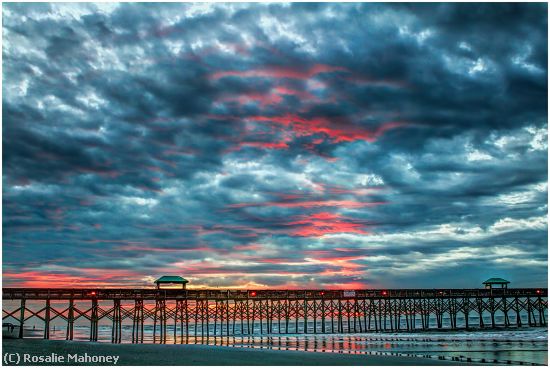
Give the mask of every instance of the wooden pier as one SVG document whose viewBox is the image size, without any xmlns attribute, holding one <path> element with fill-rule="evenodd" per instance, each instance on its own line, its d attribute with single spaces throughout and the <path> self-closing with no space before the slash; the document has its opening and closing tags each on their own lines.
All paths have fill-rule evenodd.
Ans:
<svg viewBox="0 0 550 368">
<path fill-rule="evenodd" d="M 43 339 L 50 339 L 51 321 L 62 320 L 66 326 L 66 340 L 73 340 L 75 322 L 90 325 L 89 341 L 97 341 L 100 322 L 111 325 L 111 343 L 121 343 L 124 322 L 131 323 L 131 343 L 144 343 L 144 325 L 153 325 L 153 342 L 165 343 L 169 340 L 176 341 L 191 336 L 209 337 L 242 335 L 352 333 L 389 331 L 393 332 L 444 329 L 546 326 L 547 288 L 469 289 L 332 290 L 214 290 L 148 289 L 57 289 L 3 288 L 3 320 L 13 318 L 23 327 L 33 316 L 44 323 Z M 7 310 L 6 303 L 11 300 L 18 304 L 11 310 Z M 20 328 L 19 337 L 24 338 L 24 328 Z M 31 309 L 30 303 L 44 307 Z"/>
</svg>

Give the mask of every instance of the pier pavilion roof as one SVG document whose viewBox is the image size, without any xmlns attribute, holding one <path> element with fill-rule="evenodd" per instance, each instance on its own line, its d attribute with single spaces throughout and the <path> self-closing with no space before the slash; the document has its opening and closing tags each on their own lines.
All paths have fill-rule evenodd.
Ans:
<svg viewBox="0 0 550 368">
<path fill-rule="evenodd" d="M 158 279 L 155 282 L 157 285 L 163 283 L 185 284 L 189 282 L 189 281 L 184 278 L 180 276 L 163 276 Z"/>
<path fill-rule="evenodd" d="M 167 282 L 174 283 L 183 282 L 187 282 L 189 281 L 180 276 L 163 276 L 158 279 L 154 282 Z"/>
<path fill-rule="evenodd" d="M 495 284 L 508 284 L 511 282 L 501 278 L 491 278 L 487 280 L 482 283 L 486 285 Z"/>
</svg>

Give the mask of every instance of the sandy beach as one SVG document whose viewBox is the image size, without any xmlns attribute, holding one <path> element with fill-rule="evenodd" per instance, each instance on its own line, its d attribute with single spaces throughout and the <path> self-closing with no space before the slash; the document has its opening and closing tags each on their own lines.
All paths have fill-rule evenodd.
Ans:
<svg viewBox="0 0 550 368">
<path fill-rule="evenodd" d="M 373 365 L 377 366 L 400 365 L 465 365 L 463 363 L 412 357 L 361 355 L 291 351 L 285 351 L 201 345 L 154 345 L 150 344 L 134 345 L 127 344 L 117 345 L 98 343 L 66 341 L 51 341 L 36 339 L 3 339 L 3 353 L 18 353 L 23 361 L 25 353 L 28 359 L 35 359 L 34 363 L 21 361 L 19 365 L 114 365 L 114 359 L 110 359 L 110 363 L 89 362 L 107 356 L 118 357 L 115 365 L 232 365 L 236 366 L 249 365 L 274 365 L 278 366 L 289 365 L 337 365 L 346 366 Z M 75 361 L 74 354 L 83 359 L 88 359 L 87 363 Z M 35 360 L 40 357 L 51 362 L 40 363 Z M 51 363 L 52 358 L 57 361 Z"/>
</svg>

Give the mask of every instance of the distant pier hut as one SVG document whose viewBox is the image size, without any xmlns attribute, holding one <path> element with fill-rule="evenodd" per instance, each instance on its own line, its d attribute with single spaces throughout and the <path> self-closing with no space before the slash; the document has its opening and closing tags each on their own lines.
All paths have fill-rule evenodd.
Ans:
<svg viewBox="0 0 550 368">
<path fill-rule="evenodd" d="M 508 284 L 511 282 L 501 278 L 491 278 L 483 282 L 483 285 L 485 285 L 485 289 L 491 289 L 489 290 L 498 289 L 507 289 Z"/>
<path fill-rule="evenodd" d="M 189 281 L 184 278 L 180 276 L 163 276 L 158 279 L 155 282 L 157 289 L 161 289 L 161 285 L 169 285 L 170 288 L 174 288 L 178 286 L 178 285 L 181 286 L 181 289 L 186 289 L 186 285 Z"/>
</svg>

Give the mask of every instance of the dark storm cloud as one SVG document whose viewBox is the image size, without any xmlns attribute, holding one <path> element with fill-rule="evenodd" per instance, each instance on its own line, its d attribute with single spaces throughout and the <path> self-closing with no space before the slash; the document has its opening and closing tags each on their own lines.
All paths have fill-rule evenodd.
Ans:
<svg viewBox="0 0 550 368">
<path fill-rule="evenodd" d="M 145 4 L 116 4 L 4 4 L 3 195 L 4 281 L 14 285 L 17 273 L 24 285 L 40 285 L 55 274 L 60 284 L 74 276 L 86 283 L 146 284 L 161 273 L 188 274 L 195 285 L 295 287 L 435 286 L 434 281 L 450 267 L 465 283 L 439 278 L 456 286 L 471 286 L 494 272 L 524 284 L 532 273 L 540 284 L 546 284 L 547 102 L 547 4 Z"/>
</svg>

